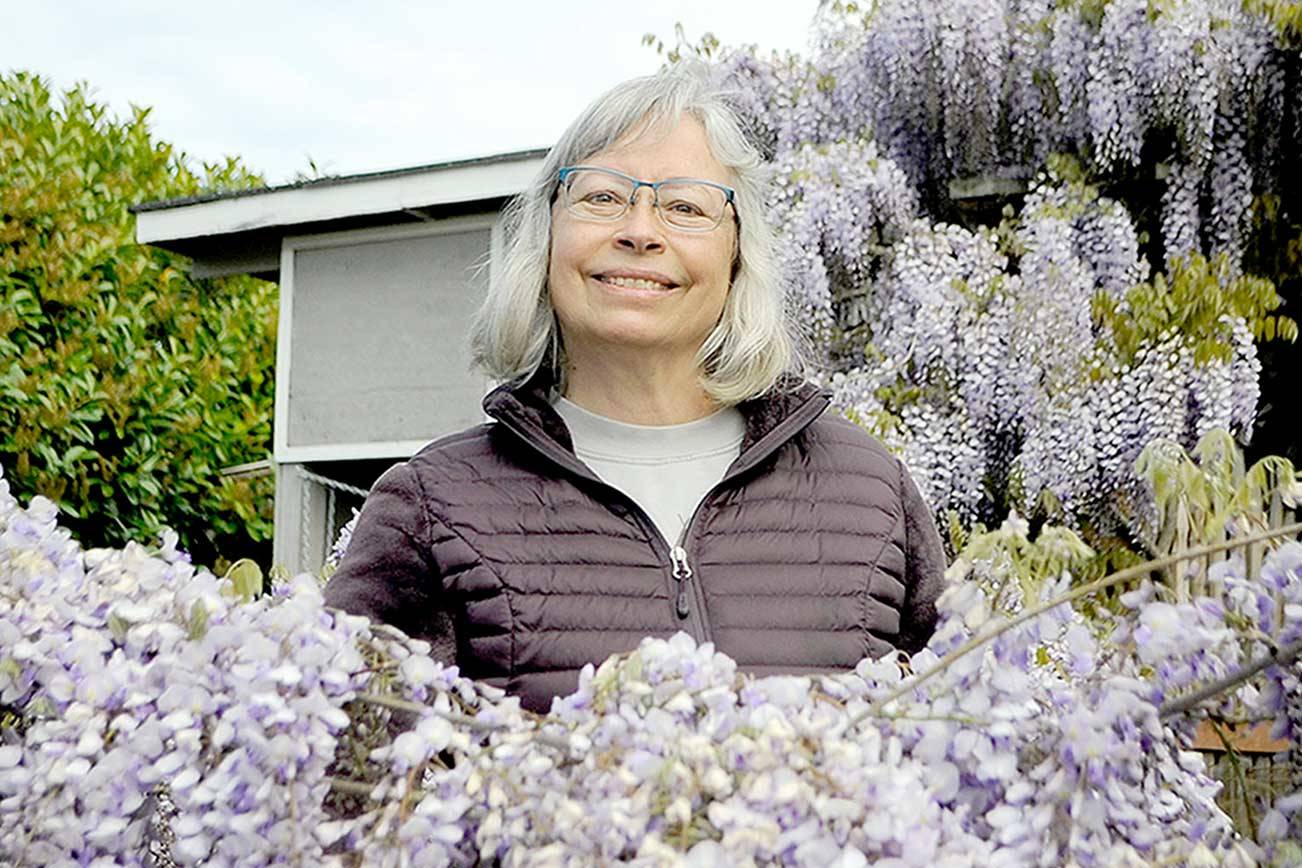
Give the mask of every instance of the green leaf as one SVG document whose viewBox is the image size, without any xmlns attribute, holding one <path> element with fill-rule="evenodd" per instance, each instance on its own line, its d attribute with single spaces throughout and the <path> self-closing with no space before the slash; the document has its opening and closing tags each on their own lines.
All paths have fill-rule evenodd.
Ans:
<svg viewBox="0 0 1302 868">
<path fill-rule="evenodd" d="M 199 640 L 206 634 L 209 618 L 207 609 L 202 600 L 196 598 L 191 608 L 188 621 L 188 635 L 191 640 Z"/>
<path fill-rule="evenodd" d="M 229 465 L 257 459 L 270 445 L 272 377 L 258 384 L 237 371 L 270 372 L 274 366 L 276 286 L 242 276 L 195 282 L 181 256 L 135 243 L 131 204 L 198 193 L 208 184 L 231 190 L 261 185 L 261 180 L 230 159 L 215 167 L 208 179 L 197 176 L 171 146 L 153 139 L 144 109 L 119 118 L 92 97 L 86 84 L 55 94 L 39 75 L 0 72 L 0 188 L 5 228 L 0 258 L 0 397 L 0 459 L 13 493 L 22 499 L 63 488 L 55 500 L 66 514 L 79 517 L 77 535 L 87 546 L 119 546 L 153 531 L 142 509 L 174 526 L 196 561 L 211 563 L 219 552 L 235 558 L 269 533 L 270 511 L 254 511 L 243 520 L 212 485 L 174 485 L 195 461 L 217 466 L 215 450 L 232 455 Z M 178 421 L 204 410 L 210 418 L 206 430 L 181 430 Z M 39 443 L 14 442 L 33 430 L 39 431 Z M 180 348 L 176 356 L 159 355 L 159 346 Z M 210 529 L 228 528 L 210 541 Z M 198 359 L 216 360 L 201 370 Z"/>
<path fill-rule="evenodd" d="M 126 636 L 131 624 L 115 613 L 110 613 L 108 617 L 108 626 L 111 634 L 117 642 L 121 643 L 125 642 Z"/>
<path fill-rule="evenodd" d="M 16 681 L 21 675 L 21 667 L 15 659 L 10 657 L 0 658 L 0 674 L 5 676 L 12 681 Z"/>
<path fill-rule="evenodd" d="M 264 584 L 263 572 L 256 562 L 245 558 L 234 562 L 227 571 L 225 577 L 232 582 L 234 589 L 241 599 L 249 603 L 262 593 Z"/>
<path fill-rule="evenodd" d="M 64 453 L 63 460 L 63 464 L 71 464 L 78 461 L 100 457 L 98 452 L 80 445 L 73 445 Z"/>
</svg>

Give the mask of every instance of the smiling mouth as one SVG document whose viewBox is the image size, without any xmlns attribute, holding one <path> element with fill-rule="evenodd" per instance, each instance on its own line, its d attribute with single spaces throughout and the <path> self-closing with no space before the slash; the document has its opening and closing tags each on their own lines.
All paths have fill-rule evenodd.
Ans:
<svg viewBox="0 0 1302 868">
<path fill-rule="evenodd" d="M 676 288 L 678 284 L 667 284 L 652 280 L 599 274 L 593 276 L 599 281 L 612 286 L 628 289 L 656 291 L 668 291 Z"/>
</svg>

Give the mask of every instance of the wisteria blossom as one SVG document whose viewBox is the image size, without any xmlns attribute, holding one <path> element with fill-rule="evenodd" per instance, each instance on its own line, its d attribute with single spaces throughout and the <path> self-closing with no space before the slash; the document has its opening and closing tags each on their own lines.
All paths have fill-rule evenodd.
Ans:
<svg viewBox="0 0 1302 868">
<path fill-rule="evenodd" d="M 1145 444 L 1158 436 L 1189 444 L 1210 429 L 1224 427 L 1245 443 L 1253 432 L 1260 368 L 1249 322 L 1241 316 L 1224 316 L 1216 340 L 1231 350 L 1229 360 L 1207 359 L 1180 330 L 1150 338 L 1137 354 L 1113 352 L 1092 303 L 1100 292 L 1124 303 L 1127 291 L 1198 256 L 1228 263 L 1219 273 L 1228 281 L 1240 273 L 1255 197 L 1281 192 L 1284 151 L 1302 146 L 1286 119 L 1299 115 L 1298 90 L 1288 88 L 1276 33 L 1266 16 L 1234 0 L 1195 0 L 1167 5 L 1128 0 L 1099 4 L 1012 0 L 954 3 L 885 1 L 868 5 L 822 4 L 809 56 L 763 57 L 750 49 L 725 52 L 721 66 L 770 156 L 774 180 L 769 216 L 779 232 L 786 279 L 840 410 L 870 427 L 905 457 L 941 518 L 952 512 L 963 522 L 998 522 L 1010 507 L 1133 540 L 1148 511 L 1132 465 Z M 1001 225 L 961 219 L 954 186 L 973 179 L 1008 197 Z M 1154 212 L 1141 227 L 1122 201 L 1101 191 L 1146 188 Z"/>
<path fill-rule="evenodd" d="M 1031 177 L 1055 152 L 1085 154 L 1095 172 L 1124 179 L 1143 159 L 1155 159 L 1170 167 L 1163 235 L 1195 244 L 1170 248 L 1177 255 L 1196 249 L 1239 257 L 1252 193 L 1278 191 L 1284 172 L 1283 156 L 1299 131 L 1283 126 L 1297 107 L 1298 91 L 1286 87 L 1286 61 L 1266 12 L 1235 0 L 1188 0 L 1167 4 L 1122 0 L 1106 3 L 1051 3 L 1044 0 L 977 0 L 961 3 L 884 0 L 862 10 L 854 4 L 822 4 L 809 57 L 766 60 L 745 49 L 725 53 L 724 64 L 775 152 L 870 139 L 909 177 L 930 214 L 942 205 L 950 180 L 970 176 Z"/>
<path fill-rule="evenodd" d="M 1071 528 L 1111 526 L 1137 537 L 1158 520 L 1134 466 L 1144 445 L 1158 439 L 1188 444 L 1214 428 L 1251 435 L 1260 367 L 1249 322 L 1227 314 L 1214 327 L 1228 353 L 1209 357 L 1176 328 L 1124 349 L 1095 310 L 1100 298 L 1125 315 L 1129 289 L 1198 255 L 1224 256 L 1226 281 L 1240 272 L 1255 197 L 1275 192 L 1300 143 L 1281 123 L 1299 113 L 1269 21 L 1239 0 L 1079 3 L 1044 0 L 882 0 L 868 7 L 821 3 L 810 58 L 727 52 L 722 65 L 774 171 L 768 212 L 783 241 L 781 264 L 838 408 L 902 454 L 937 512 L 1000 527 L 959 554 L 931 644 L 911 658 L 864 659 L 852 672 L 755 678 L 683 634 L 586 668 L 578 690 L 543 716 L 431 659 L 428 644 L 323 606 L 319 579 L 303 574 L 250 601 L 186 557 L 170 536 L 152 548 L 82 549 L 45 498 L 19 505 L 0 473 L 0 864 L 55 866 L 164 865 L 567 865 L 1052 866 L 1297 864 L 1302 792 L 1270 804 L 1250 842 L 1214 802 L 1219 786 L 1189 745 L 1194 726 L 1209 710 L 1269 717 L 1279 737 L 1302 738 L 1302 665 L 1288 655 L 1191 710 L 1171 708 L 1193 690 L 1302 643 L 1302 545 L 1294 540 L 1216 562 L 1194 595 L 1144 581 L 1120 595 L 1120 614 L 1088 618 L 1063 603 L 1010 628 L 1008 619 L 1066 591 L 1088 549 Z M 1131 214 L 1097 182 L 1129 182 L 1154 153 L 1158 239 L 1144 239 Z M 958 221 L 950 192 L 973 177 L 1014 194 L 996 227 Z M 1014 555 L 1034 550 L 1041 581 L 1032 588 L 1011 580 Z M 1024 514 L 1055 519 L 1032 544 Z"/>
<path fill-rule="evenodd" d="M 1158 437 L 1191 444 L 1210 429 L 1222 427 L 1246 439 L 1254 423 L 1260 368 L 1255 344 L 1243 319 L 1226 316 L 1218 326 L 1230 358 L 1197 359 L 1193 339 L 1173 331 L 1130 356 L 1119 352 L 1107 328 L 1092 313 L 1094 298 L 1101 293 L 1125 301 L 1126 290 L 1149 277 L 1133 225 L 1119 205 L 1084 186 L 1046 174 L 1031 191 L 1008 236 L 916 219 L 906 224 L 888 252 L 880 253 L 871 288 L 864 293 L 862 325 L 845 331 L 863 337 L 869 352 L 843 352 L 827 381 L 842 412 L 865 424 L 903 455 L 937 512 L 987 522 L 998 521 L 1010 506 L 1031 514 L 1051 499 L 1056 520 L 1139 531 L 1145 511 L 1119 512 L 1116 505 L 1144 500 L 1134 466 L 1143 446 Z"/>
<path fill-rule="evenodd" d="M 1146 584 L 1122 597 L 1135 611 L 1108 628 L 1061 605 L 1008 630 L 992 584 L 999 561 L 960 559 L 941 603 L 942 623 L 930 645 L 902 666 L 896 656 L 863 660 L 852 672 L 760 678 L 741 676 L 732 660 L 684 636 L 645 640 L 635 651 L 583 670 L 579 689 L 542 716 L 430 659 L 428 644 L 324 607 L 317 578 L 303 575 L 248 603 L 227 584 L 164 549 L 83 550 L 58 524 L 56 509 L 42 498 L 22 508 L 0 479 L 0 862 L 23 865 L 551 865 L 1036 865 L 1259 864 L 1295 834 L 1300 797 L 1284 797 L 1263 820 L 1259 844 L 1238 836 L 1213 799 L 1218 789 L 1199 755 L 1183 749 L 1193 718 L 1162 715 L 1163 703 L 1240 666 L 1267 645 L 1302 638 L 1302 546 L 1292 542 L 1270 553 L 1256 578 L 1235 558 L 1214 570 L 1215 595 L 1172 604 Z M 1289 661 L 1225 698 L 1274 714 L 1281 734 L 1294 736 L 1302 718 L 1298 663 Z M 1064 569 L 1080 551 L 1067 533 L 1043 544 Z M 943 666 L 940 659 L 977 635 L 994 641 Z M 1071 573 L 1048 577 L 1034 603 L 1066 588 Z M 1004 537 L 1025 537 L 1026 523 L 1009 520 Z"/>
</svg>

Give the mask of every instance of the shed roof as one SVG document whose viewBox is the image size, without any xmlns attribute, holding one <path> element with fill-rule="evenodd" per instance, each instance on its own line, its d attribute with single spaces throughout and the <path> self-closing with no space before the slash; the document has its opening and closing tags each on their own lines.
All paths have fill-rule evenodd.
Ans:
<svg viewBox="0 0 1302 868">
<path fill-rule="evenodd" d="M 497 209 L 505 199 L 523 190 L 535 175 L 547 150 L 535 149 L 406 168 L 301 181 L 277 186 L 207 193 L 183 198 L 141 203 L 131 209 L 136 216 L 136 240 L 192 257 L 196 276 L 248 273 L 273 279 L 278 275 L 281 241 L 288 236 L 376 225 L 435 220 L 448 216 Z"/>
</svg>

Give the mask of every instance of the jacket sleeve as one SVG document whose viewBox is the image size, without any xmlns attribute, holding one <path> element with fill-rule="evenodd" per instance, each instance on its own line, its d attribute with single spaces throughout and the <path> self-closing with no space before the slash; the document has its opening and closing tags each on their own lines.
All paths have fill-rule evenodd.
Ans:
<svg viewBox="0 0 1302 868">
<path fill-rule="evenodd" d="M 439 592 L 440 581 L 429 543 L 431 539 L 420 487 L 413 470 L 406 464 L 399 464 L 387 471 L 374 485 L 363 506 L 346 552 L 324 591 L 326 605 L 389 624 L 416 638 L 435 641 L 430 615 Z"/>
<path fill-rule="evenodd" d="M 936 601 L 943 589 L 946 560 L 942 540 L 936 527 L 932 511 L 901 461 L 902 493 L 905 526 L 906 592 L 900 627 L 900 650 L 912 654 L 923 648 L 934 633 L 937 622 Z"/>
</svg>

